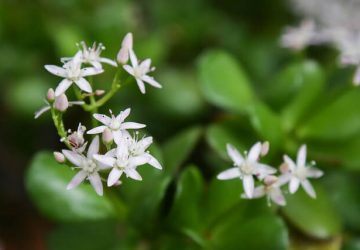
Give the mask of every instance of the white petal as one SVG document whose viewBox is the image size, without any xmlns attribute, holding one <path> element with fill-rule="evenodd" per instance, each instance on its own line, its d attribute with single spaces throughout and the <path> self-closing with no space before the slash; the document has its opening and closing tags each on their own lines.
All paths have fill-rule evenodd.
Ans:
<svg viewBox="0 0 360 250">
<path fill-rule="evenodd" d="M 112 66 L 117 67 L 117 63 L 114 61 L 110 59 L 106 58 L 100 58 L 100 62 L 108 64 Z"/>
<path fill-rule="evenodd" d="M 227 149 L 227 152 L 229 156 L 233 161 L 236 165 L 241 165 L 243 163 L 244 159 L 241 154 L 240 154 L 238 150 L 236 150 L 234 146 L 230 144 L 228 144 L 226 145 Z"/>
<path fill-rule="evenodd" d="M 67 73 L 65 69 L 61 67 L 54 65 L 46 65 L 44 66 L 46 70 L 53 74 L 57 76 L 64 77 L 64 79 L 67 75 Z"/>
<path fill-rule="evenodd" d="M 115 130 L 117 131 L 112 131 L 114 140 L 117 145 L 119 145 L 123 143 L 124 141 L 124 139 L 123 134 L 121 130 Z"/>
<path fill-rule="evenodd" d="M 147 58 L 149 59 L 145 59 L 144 61 L 140 63 L 139 67 L 144 74 L 147 74 L 145 73 L 149 72 L 151 63 L 151 59 Z"/>
<path fill-rule="evenodd" d="M 129 50 L 130 60 L 131 62 L 133 67 L 136 68 L 134 67 L 138 67 L 138 60 L 133 50 L 131 49 Z"/>
<path fill-rule="evenodd" d="M 69 190 L 77 186 L 86 178 L 87 174 L 87 172 L 82 170 L 80 171 L 75 175 L 67 186 L 67 190 Z"/>
<path fill-rule="evenodd" d="M 283 174 L 278 177 L 277 185 L 278 184 L 280 186 L 281 186 L 289 182 L 291 177 L 291 174 L 287 173 L 285 174 Z"/>
<path fill-rule="evenodd" d="M 146 127 L 146 126 L 147 125 L 134 122 L 124 122 L 126 123 L 122 123 L 120 128 L 121 130 L 134 129 L 138 129 Z"/>
<path fill-rule="evenodd" d="M 158 88 L 162 88 L 162 86 L 155 80 L 153 79 L 155 78 L 145 75 L 141 78 L 142 81 L 143 79 L 143 81 L 148 83 L 154 87 Z"/>
<path fill-rule="evenodd" d="M 306 179 L 302 181 L 301 184 L 304 189 L 309 196 L 315 199 L 316 198 L 316 194 L 314 189 L 310 182 Z"/>
<path fill-rule="evenodd" d="M 258 159 L 260 155 L 262 147 L 262 144 L 259 142 L 257 142 L 257 143 L 253 145 L 249 152 L 247 159 L 251 162 L 255 162 L 259 160 Z"/>
<path fill-rule="evenodd" d="M 55 92 L 55 96 L 60 96 L 62 94 L 71 86 L 72 82 L 71 80 L 67 79 L 63 79 L 56 88 Z"/>
<path fill-rule="evenodd" d="M 94 114 L 93 117 L 97 120 L 106 125 L 109 126 L 112 120 L 111 118 L 105 115 L 101 114 Z"/>
<path fill-rule="evenodd" d="M 87 130 L 87 134 L 98 134 L 103 132 L 107 127 L 108 126 L 101 125 L 103 126 L 99 126 L 92 129 L 88 131 Z"/>
<path fill-rule="evenodd" d="M 300 182 L 300 180 L 298 178 L 294 177 L 293 176 L 290 180 L 289 187 L 289 191 L 291 194 L 295 193 L 298 189 Z"/>
<path fill-rule="evenodd" d="M 100 176 L 99 175 L 97 172 L 92 173 L 94 174 L 89 175 L 89 177 L 88 177 L 91 184 L 95 190 L 98 195 L 102 196 L 103 194 L 103 188 Z"/>
<path fill-rule="evenodd" d="M 108 177 L 107 184 L 109 187 L 114 185 L 120 178 L 123 172 L 123 171 L 116 168 L 113 168 L 110 173 Z"/>
<path fill-rule="evenodd" d="M 107 152 L 106 152 L 105 156 L 114 157 L 112 158 L 116 157 L 116 148 L 115 148 L 113 149 L 112 149 Z"/>
<path fill-rule="evenodd" d="M 102 64 L 100 62 L 92 60 L 93 61 L 88 62 L 96 69 L 101 70 L 102 68 Z"/>
<path fill-rule="evenodd" d="M 120 159 L 127 157 L 129 153 L 128 150 L 127 144 L 123 143 L 122 143 L 118 145 L 116 149 L 116 156 L 119 160 Z"/>
<path fill-rule="evenodd" d="M 73 164 L 79 167 L 81 167 L 81 164 L 84 159 L 84 157 L 79 154 L 74 152 L 75 151 L 66 150 L 62 150 L 62 152 L 69 161 Z"/>
<path fill-rule="evenodd" d="M 87 155 L 88 156 L 86 157 L 91 159 L 94 154 L 98 154 L 99 150 L 99 136 L 95 136 L 90 145 L 88 149 Z"/>
<path fill-rule="evenodd" d="M 105 71 L 101 68 L 87 67 L 89 68 L 83 68 L 81 71 L 81 76 L 84 77 L 94 75 L 100 74 L 104 72 Z"/>
<path fill-rule="evenodd" d="M 252 175 L 244 175 L 243 180 L 243 185 L 245 193 L 248 198 L 252 198 L 253 197 L 254 189 L 254 180 Z"/>
<path fill-rule="evenodd" d="M 133 45 L 133 37 L 131 32 L 130 32 L 128 33 L 127 33 L 123 39 L 122 44 L 121 46 L 126 48 L 128 49 L 132 49 Z"/>
<path fill-rule="evenodd" d="M 50 110 L 50 106 L 45 106 L 43 107 L 39 110 L 35 112 L 34 118 L 36 119 L 42 115 L 44 113 Z"/>
<path fill-rule="evenodd" d="M 254 189 L 253 195 L 253 198 L 259 198 L 264 196 L 265 194 L 265 189 L 263 185 L 259 186 Z"/>
<path fill-rule="evenodd" d="M 123 67 L 129 74 L 134 76 L 134 68 L 133 68 L 129 65 L 124 65 Z"/>
<path fill-rule="evenodd" d="M 306 169 L 307 173 L 307 177 L 314 178 L 321 178 L 319 177 L 323 176 L 323 171 L 321 171 L 321 170 L 314 167 L 307 167 Z"/>
<path fill-rule="evenodd" d="M 135 180 L 141 181 L 142 179 L 142 178 L 138 172 L 133 168 L 129 168 L 125 169 L 125 174 L 126 172 L 127 177 L 129 177 Z"/>
<path fill-rule="evenodd" d="M 145 154 L 144 154 L 140 156 L 131 157 L 129 160 L 129 166 L 134 167 L 142 165 L 147 163 L 151 160 L 150 159 L 149 155 Z"/>
<path fill-rule="evenodd" d="M 120 123 L 122 123 L 129 115 L 131 111 L 131 110 L 132 109 L 128 108 L 125 110 L 120 112 L 118 116 L 115 119 Z"/>
<path fill-rule="evenodd" d="M 287 165 L 292 173 L 293 172 L 296 170 L 296 166 L 294 162 L 291 158 L 286 155 L 283 156 L 284 161 Z"/>
<path fill-rule="evenodd" d="M 154 139 L 150 136 L 148 137 L 146 137 L 142 139 L 139 141 L 138 142 L 139 147 L 143 149 L 144 150 L 145 150 L 152 144 L 153 140 Z"/>
<path fill-rule="evenodd" d="M 136 81 L 141 93 L 144 94 L 146 93 L 145 85 L 143 81 L 139 79 L 136 79 Z"/>
<path fill-rule="evenodd" d="M 150 160 L 148 162 L 149 165 L 153 166 L 153 167 L 161 170 L 162 168 L 161 164 L 159 162 L 156 158 L 149 154 L 146 154 L 149 156 Z"/>
<path fill-rule="evenodd" d="M 116 160 L 112 157 L 104 155 L 100 155 L 97 154 L 93 155 L 93 158 L 100 162 L 101 163 L 108 166 L 113 166 L 115 164 Z"/>
<path fill-rule="evenodd" d="M 230 179 L 237 178 L 241 176 L 240 172 L 238 167 L 235 167 L 231 168 L 222 172 L 217 175 L 217 179 L 221 180 L 225 180 Z"/>
<path fill-rule="evenodd" d="M 265 164 L 257 163 L 256 164 L 256 174 L 255 174 L 259 180 L 261 180 L 265 178 L 267 176 L 276 173 L 277 170 L 274 168 Z"/>
<path fill-rule="evenodd" d="M 285 206 L 286 205 L 286 201 L 284 195 L 282 193 L 280 188 L 273 188 L 270 193 L 271 194 L 269 194 L 272 201 L 277 204 L 281 206 Z"/>
<path fill-rule="evenodd" d="M 86 92 L 90 93 L 92 92 L 92 88 L 89 82 L 84 78 L 81 78 L 77 80 L 76 79 L 75 83 L 80 89 Z"/>
<path fill-rule="evenodd" d="M 306 162 L 306 145 L 302 145 L 299 150 L 297 156 L 297 161 L 296 163 L 298 167 L 301 166 L 305 166 Z"/>
</svg>

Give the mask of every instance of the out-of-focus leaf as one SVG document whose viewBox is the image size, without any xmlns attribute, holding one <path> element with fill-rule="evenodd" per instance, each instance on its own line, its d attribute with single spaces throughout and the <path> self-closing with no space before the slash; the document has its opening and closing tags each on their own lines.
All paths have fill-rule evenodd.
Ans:
<svg viewBox="0 0 360 250">
<path fill-rule="evenodd" d="M 301 236 L 297 238 L 296 235 L 291 235 L 291 241 L 289 250 L 338 250 L 343 248 L 341 248 L 342 242 L 342 238 L 340 235 L 324 240 L 318 240 L 310 239 L 302 237 Z"/>
<path fill-rule="evenodd" d="M 115 247 L 118 243 L 118 236 L 116 232 L 116 225 L 114 222 L 106 221 L 96 221 L 98 222 L 73 223 L 62 225 L 57 228 L 50 233 L 48 241 L 48 246 L 50 250 L 69 250 L 73 249 L 80 250 L 110 250 L 115 249 Z"/>
<path fill-rule="evenodd" d="M 356 88 L 349 91 L 342 95 L 332 103 L 324 108 L 323 110 L 316 114 L 305 124 L 298 130 L 298 135 L 303 139 L 335 140 L 349 138 L 360 130 L 360 109 L 358 108 L 360 105 L 360 90 Z"/>
<path fill-rule="evenodd" d="M 250 111 L 250 119 L 252 124 L 254 128 L 258 133 L 262 140 L 270 142 L 272 148 L 272 152 L 280 147 L 284 138 L 284 133 L 281 122 L 280 117 L 271 110 L 268 106 L 263 103 L 259 101 L 260 102 L 255 102 Z"/>
<path fill-rule="evenodd" d="M 245 73 L 241 67 L 236 61 L 236 60 L 226 53 L 221 51 L 209 51 L 200 58 L 198 69 L 203 93 L 209 102 L 224 109 L 236 112 L 244 113 L 252 103 L 254 99 L 254 95 L 249 82 Z"/>
<path fill-rule="evenodd" d="M 315 100 L 319 95 L 323 89 L 324 83 L 324 75 L 320 66 L 316 63 L 312 61 L 304 61 L 299 67 L 300 72 L 294 77 L 298 79 L 297 81 L 301 82 L 301 85 L 297 93 L 283 111 L 282 118 L 284 122 L 284 126 L 287 131 L 291 130 L 304 116 Z"/>
<path fill-rule="evenodd" d="M 193 127 L 184 131 L 183 131 L 171 138 L 166 142 L 162 146 L 164 157 L 165 169 L 163 170 L 171 176 L 177 169 L 187 158 L 194 148 L 200 137 L 202 130 L 200 127 Z"/>
<path fill-rule="evenodd" d="M 98 196 L 89 184 L 83 184 L 72 190 L 66 190 L 67 185 L 75 174 L 69 167 L 57 163 L 54 159 L 52 154 L 48 152 L 39 152 L 33 159 L 26 175 L 26 187 L 34 203 L 42 213 L 51 219 L 58 221 L 74 221 L 95 220 L 120 217 L 124 217 L 124 205 L 114 197 L 110 199 L 106 194 L 104 197 Z"/>
<path fill-rule="evenodd" d="M 354 239 L 346 240 L 343 245 L 342 250 L 360 250 L 360 238 L 358 238 Z"/>
<path fill-rule="evenodd" d="M 48 29 L 51 30 L 52 37 L 55 43 L 58 54 L 62 57 L 73 57 L 77 50 L 76 44 L 84 40 L 85 36 L 82 34 L 81 30 L 77 29 L 76 26 L 70 25 L 65 25 L 51 22 L 47 24 L 49 25 Z M 55 28 L 57 32 L 52 32 Z M 89 43 L 88 46 L 92 46 Z"/>
<path fill-rule="evenodd" d="M 175 196 L 173 205 L 168 218 L 169 223 L 173 228 L 177 229 L 185 234 L 190 231 L 197 232 L 200 227 L 202 223 L 202 211 L 200 208 L 201 202 L 201 198 L 203 194 L 203 188 L 204 182 L 200 172 L 195 166 L 189 166 L 182 173 L 177 184 Z"/>
<path fill-rule="evenodd" d="M 181 234 L 162 234 L 158 242 L 158 245 L 153 249 L 166 250 L 199 250 L 203 249 L 191 239 L 185 235 Z"/>
<path fill-rule="evenodd" d="M 316 199 L 310 198 L 303 190 L 299 190 L 294 194 L 286 196 L 287 201 L 287 205 L 282 208 L 282 211 L 286 217 L 293 225 L 304 233 L 315 238 L 324 239 L 337 235 L 341 229 L 341 225 L 339 216 L 332 205 L 328 197 L 326 192 L 322 189 L 320 185 L 316 185 L 315 188 L 317 195 Z"/>
</svg>

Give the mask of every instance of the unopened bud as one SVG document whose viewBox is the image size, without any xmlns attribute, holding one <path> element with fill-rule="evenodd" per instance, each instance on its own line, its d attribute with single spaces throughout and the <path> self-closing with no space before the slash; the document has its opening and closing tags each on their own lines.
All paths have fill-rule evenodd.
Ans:
<svg viewBox="0 0 360 250">
<path fill-rule="evenodd" d="M 65 161 L 65 156 L 61 153 L 56 151 L 54 152 L 53 153 L 54 157 L 57 162 L 60 163 L 64 163 Z"/>
<path fill-rule="evenodd" d="M 113 135 L 110 129 L 109 128 L 105 128 L 105 129 L 102 134 L 102 142 L 103 140 L 104 144 L 108 144 L 112 143 L 113 139 Z"/>
<path fill-rule="evenodd" d="M 268 175 L 270 176 L 266 176 L 264 179 L 264 181 L 265 185 L 269 186 L 275 183 L 275 181 L 276 183 L 278 179 L 279 178 L 273 175 Z"/>
<path fill-rule="evenodd" d="M 104 94 L 105 92 L 105 90 L 96 90 L 95 93 L 96 96 L 100 96 Z"/>
<path fill-rule="evenodd" d="M 49 102 L 53 102 L 55 99 L 55 93 L 53 89 L 51 88 L 50 87 L 47 93 L 46 97 Z"/>
<path fill-rule="evenodd" d="M 117 61 L 121 64 L 126 64 L 129 59 L 129 51 L 132 49 L 133 45 L 133 40 L 132 33 L 127 33 L 122 42 L 121 48 L 120 49 L 117 55 Z"/>
<path fill-rule="evenodd" d="M 285 174 L 289 172 L 289 165 L 288 167 L 287 163 L 283 162 L 285 163 L 282 163 L 280 166 L 280 172 L 283 174 Z"/>
<path fill-rule="evenodd" d="M 265 156 L 269 151 L 269 148 L 270 146 L 268 141 L 267 141 L 263 143 L 262 142 L 261 151 L 261 156 Z"/>
<path fill-rule="evenodd" d="M 129 49 L 132 49 L 133 45 L 133 37 L 131 32 L 130 32 L 126 34 L 122 42 L 122 47 L 125 47 Z"/>
<path fill-rule="evenodd" d="M 54 105 L 55 109 L 61 112 L 65 112 L 69 106 L 69 103 L 67 98 L 65 94 L 61 94 L 61 95 L 55 98 L 55 102 Z"/>
</svg>

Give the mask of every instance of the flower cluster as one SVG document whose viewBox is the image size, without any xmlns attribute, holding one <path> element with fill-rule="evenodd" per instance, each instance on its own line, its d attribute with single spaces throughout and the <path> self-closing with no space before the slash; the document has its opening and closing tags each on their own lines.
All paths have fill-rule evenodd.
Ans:
<svg viewBox="0 0 360 250">
<path fill-rule="evenodd" d="M 358 14 L 360 10 L 360 2 L 349 0 L 291 0 L 296 12 L 304 17 L 305 21 L 302 21 L 299 27 L 293 28 L 288 27 L 285 31 L 281 39 L 282 46 L 295 50 L 303 50 L 306 46 L 327 43 L 333 45 L 340 53 L 340 64 L 344 66 L 352 65 L 357 68 L 354 76 L 353 83 L 360 86 L 360 17 Z"/>
<path fill-rule="evenodd" d="M 309 196 L 316 199 L 316 194 L 308 178 L 318 178 L 324 175 L 322 171 L 312 166 L 308 166 L 306 163 L 306 146 L 304 145 L 300 147 L 297 156 L 296 163 L 288 156 L 284 154 L 284 162 L 280 168 L 280 176 L 273 175 L 278 171 L 275 168 L 259 162 L 259 157 L 267 154 L 269 146 L 268 142 L 264 143 L 257 142 L 250 150 L 248 154 L 246 153 L 243 155 L 230 144 L 227 145 L 227 151 L 235 166 L 218 174 L 217 179 L 224 180 L 238 178 L 242 180 L 245 194 L 240 195 L 244 198 L 251 199 L 266 196 L 270 205 L 270 201 L 282 206 L 286 205 L 286 201 L 282 192 L 281 187 L 289 182 L 289 192 L 292 194 L 296 192 L 301 185 Z M 254 177 L 264 184 L 255 187 Z"/>
<path fill-rule="evenodd" d="M 146 59 L 140 62 L 137 58 L 133 49 L 133 39 L 132 34 L 128 33 L 123 40 L 115 61 L 101 56 L 102 51 L 106 48 L 101 44 L 94 43 L 89 48 L 84 41 L 77 45 L 79 49 L 73 57 L 65 57 L 61 58 L 62 65 L 45 65 L 45 69 L 51 73 L 62 78 L 55 90 L 50 88 L 46 96 L 46 106 L 35 113 L 35 119 L 50 110 L 53 121 L 61 140 L 68 147 L 60 152 L 54 152 L 55 159 L 60 163 L 69 162 L 77 172 L 66 188 L 71 189 L 77 186 L 85 180 L 89 180 L 98 195 L 103 195 L 103 180 L 107 181 L 107 186 L 117 185 L 121 183 L 120 178 L 122 174 L 135 180 L 141 181 L 142 177 L 137 170 L 139 166 L 148 164 L 158 169 L 163 168 L 156 158 L 149 153 L 148 149 L 154 139 L 150 136 L 140 138 L 138 130 L 132 133 L 128 132 L 143 128 L 147 125 L 125 121 L 130 114 L 130 108 L 123 110 L 116 117 L 110 109 L 110 116 L 98 114 L 97 110 L 105 104 L 118 90 L 122 82 L 126 82 L 127 79 L 121 79 L 120 76 L 134 78 L 141 92 L 145 94 L 145 82 L 157 88 L 162 87 L 154 78 L 148 75 L 156 68 L 151 67 L 151 59 Z M 92 114 L 94 128 L 87 131 L 85 126 L 80 123 L 76 131 L 66 130 L 63 120 L 63 115 L 71 105 L 79 105 L 86 111 Z M 103 63 L 117 68 L 110 91 L 95 89 L 91 77 L 105 72 Z M 77 100 L 68 102 L 67 90 L 73 86 Z M 85 134 L 93 137 L 89 145 L 85 138 Z M 99 122 L 104 125 L 95 126 Z M 131 64 L 127 64 L 130 58 Z"/>
</svg>

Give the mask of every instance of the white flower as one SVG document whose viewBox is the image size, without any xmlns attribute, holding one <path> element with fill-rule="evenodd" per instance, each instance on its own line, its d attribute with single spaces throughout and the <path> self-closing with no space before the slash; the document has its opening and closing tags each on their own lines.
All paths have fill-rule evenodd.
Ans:
<svg viewBox="0 0 360 250">
<path fill-rule="evenodd" d="M 287 179 L 282 176 L 278 177 L 269 175 L 271 176 L 269 176 L 265 177 L 264 182 L 265 185 L 261 185 L 255 188 L 254 191 L 252 199 L 253 198 L 260 198 L 266 195 L 267 197 L 268 203 L 270 207 L 271 203 L 271 201 L 281 206 L 285 206 L 286 205 L 286 201 L 284 196 L 281 190 L 281 186 L 287 183 Z M 244 194 L 240 196 L 243 198 L 249 198 Z"/>
<path fill-rule="evenodd" d="M 34 117 L 36 119 L 38 118 L 43 114 L 51 109 L 51 104 L 47 101 L 45 101 L 46 104 L 47 105 L 41 108 L 37 111 L 35 112 Z M 69 107 L 70 107 L 74 105 L 81 105 L 86 104 L 82 101 L 69 101 L 68 103 Z M 56 97 L 55 96 L 55 100 L 60 97 L 60 96 Z M 54 101 L 53 106 L 55 103 Z"/>
<path fill-rule="evenodd" d="M 102 170 L 109 168 L 101 164 L 94 159 L 94 155 L 99 152 L 99 138 L 97 135 L 93 140 L 88 149 L 86 157 L 79 153 L 73 151 L 67 150 L 62 150 L 62 152 L 69 161 L 76 166 L 81 169 L 73 178 L 70 182 L 67 187 L 68 190 L 73 188 L 77 186 L 87 178 L 88 179 L 98 195 L 103 196 L 103 188 L 100 176 L 98 172 Z"/>
<path fill-rule="evenodd" d="M 104 70 L 90 67 L 81 69 L 82 60 L 81 60 L 82 54 L 80 50 L 71 60 L 67 62 L 61 67 L 54 65 L 45 65 L 45 69 L 49 71 L 49 72 L 53 74 L 64 78 L 57 87 L 55 91 L 55 96 L 58 96 L 65 92 L 71 85 L 73 82 L 82 90 L 86 92 L 91 93 L 92 92 L 92 88 L 90 84 L 84 77 L 92 75 L 96 75 L 102 73 Z"/>
<path fill-rule="evenodd" d="M 101 42 L 97 46 L 95 42 L 94 42 L 92 47 L 87 47 L 86 43 L 83 40 L 80 44 L 81 59 L 82 63 L 86 63 L 91 64 L 94 68 L 98 69 L 102 69 L 102 64 L 100 63 L 105 63 L 115 67 L 117 67 L 117 63 L 111 59 L 100 57 L 101 52 L 106 49 L 105 48 Z M 72 59 L 73 58 L 62 58 L 61 61 L 66 62 Z"/>
<path fill-rule="evenodd" d="M 153 86 L 154 87 L 159 88 L 163 87 L 152 77 L 147 74 L 154 70 L 154 68 L 151 68 L 151 59 L 147 59 L 143 61 L 139 64 L 136 56 L 133 50 L 128 51 L 130 55 L 130 59 L 132 66 L 128 65 L 123 66 L 126 71 L 131 75 L 135 77 L 138 86 L 140 90 L 144 95 L 145 91 L 145 86 L 144 82 L 145 82 Z"/>
<path fill-rule="evenodd" d="M 260 180 L 264 178 L 268 175 L 275 173 L 276 171 L 275 169 L 267 165 L 258 162 L 259 158 L 262 148 L 262 143 L 258 142 L 253 145 L 249 152 L 249 154 L 244 157 L 231 145 L 227 143 L 227 150 L 228 154 L 233 161 L 235 167 L 231 168 L 220 173 L 217 177 L 218 179 L 223 180 L 238 178 L 242 179 L 245 193 L 248 198 L 252 198 L 254 190 L 254 181 L 253 174 Z"/>
<path fill-rule="evenodd" d="M 106 128 L 108 128 L 112 131 L 115 143 L 119 145 L 120 144 L 123 137 L 123 132 L 124 132 L 128 129 L 137 129 L 144 128 L 146 125 L 138 123 L 132 122 L 124 122 L 125 119 L 129 116 L 130 112 L 130 108 L 127 109 L 123 111 L 121 111 L 119 115 L 115 117 L 110 110 L 111 116 L 111 117 L 101 114 L 93 114 L 94 118 L 104 124 L 104 125 L 99 126 L 92 129 L 87 132 L 89 134 L 96 134 L 103 133 Z"/>
<path fill-rule="evenodd" d="M 287 27 L 287 28 L 281 38 L 281 43 L 283 47 L 288 48 L 295 50 L 301 50 L 305 48 L 305 47 L 309 45 L 316 44 L 317 42 L 317 34 L 315 28 L 315 23 L 311 20 L 306 20 L 301 23 L 299 27 Z"/>
<path fill-rule="evenodd" d="M 135 156 L 131 156 L 126 143 L 120 145 L 115 149 L 111 150 L 104 155 L 95 155 L 94 158 L 103 164 L 113 168 L 112 169 L 108 177 L 107 186 L 111 186 L 118 182 L 122 174 L 125 173 L 127 177 L 129 177 L 135 180 L 141 181 L 142 179 L 141 175 L 136 171 L 136 167 L 144 164 L 148 163 L 150 159 L 147 155 Z"/>
<path fill-rule="evenodd" d="M 128 136 L 130 137 L 126 137 L 126 141 L 130 155 L 135 157 L 140 156 L 146 157 L 150 160 L 147 163 L 154 167 L 158 169 L 162 169 L 161 165 L 156 158 L 146 151 L 148 147 L 152 144 L 154 138 L 150 137 L 145 137 L 139 140 L 135 137 L 135 138 Z"/>
<path fill-rule="evenodd" d="M 66 138 L 66 139 L 74 151 L 78 152 L 79 153 L 83 153 L 86 147 L 87 141 L 86 143 L 83 136 L 86 129 L 87 128 L 80 123 L 79 123 L 77 131 L 71 132 L 71 129 L 69 133 L 72 133 Z"/>
<path fill-rule="evenodd" d="M 288 177 L 290 179 L 289 186 L 289 190 L 291 194 L 295 193 L 298 189 L 300 184 L 311 198 L 316 198 L 316 193 L 308 179 L 309 178 L 318 178 L 322 176 L 323 172 L 316 168 L 310 166 L 306 166 L 306 145 L 302 145 L 298 151 L 297 156 L 296 165 L 293 160 L 286 155 L 284 155 L 284 160 L 286 164 L 287 164 L 289 168 L 289 172 Z"/>
</svg>

